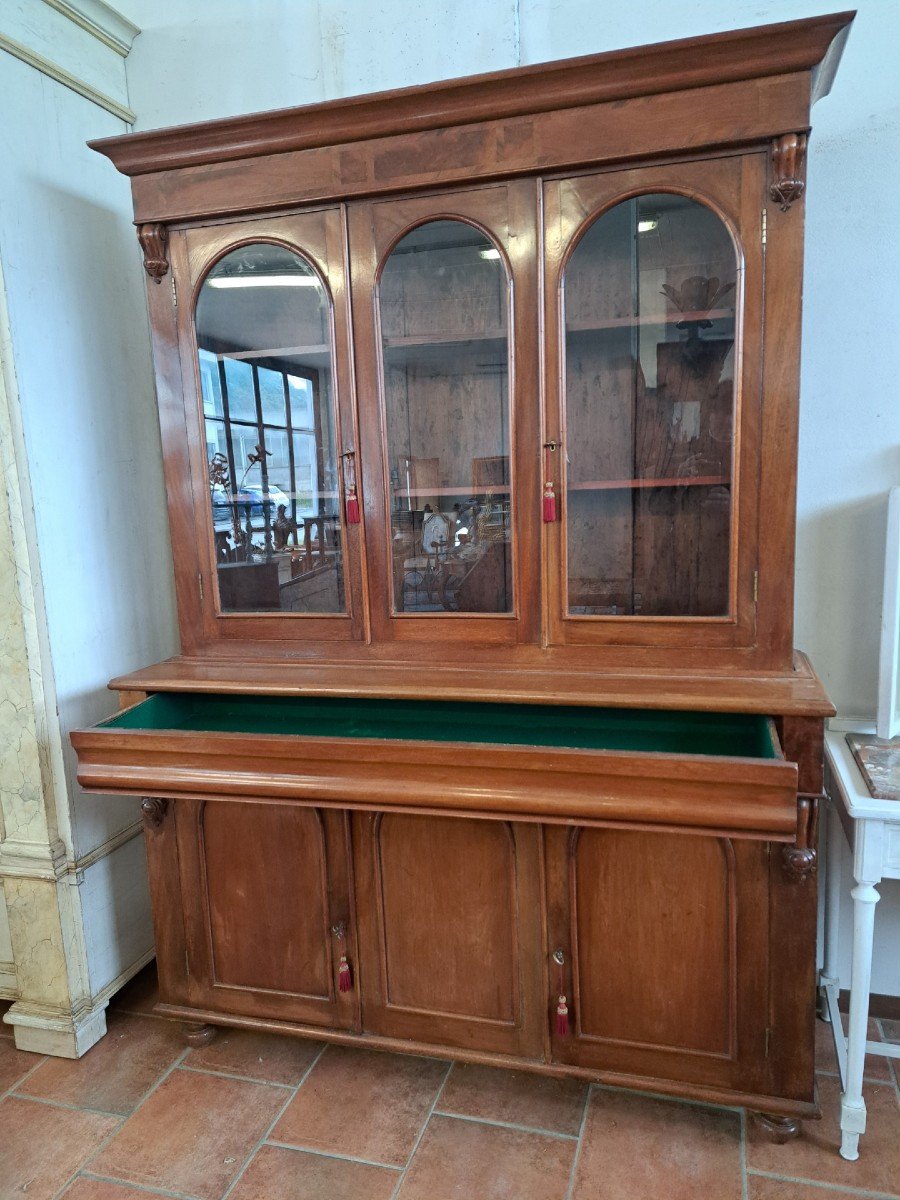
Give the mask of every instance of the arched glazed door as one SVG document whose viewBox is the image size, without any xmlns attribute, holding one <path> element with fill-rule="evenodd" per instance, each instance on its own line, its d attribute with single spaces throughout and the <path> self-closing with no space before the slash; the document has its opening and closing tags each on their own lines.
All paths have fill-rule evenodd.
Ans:
<svg viewBox="0 0 900 1200">
<path fill-rule="evenodd" d="M 551 565 L 547 615 L 552 642 L 654 647 L 750 645 L 755 635 L 753 538 L 760 383 L 749 366 L 757 357 L 747 349 L 758 343 L 762 256 L 759 209 L 744 201 L 743 175 L 754 163 L 737 158 L 546 183 L 545 189 L 548 331 L 548 418 L 545 484 L 556 500 L 556 519 L 544 526 Z"/>
<path fill-rule="evenodd" d="M 535 196 L 533 185 L 500 184 L 470 191 L 354 205 L 350 211 L 351 256 L 354 263 L 354 331 L 362 436 L 360 469 L 365 491 L 370 603 L 374 640 L 469 645 L 474 642 L 504 645 L 536 640 L 538 625 L 538 503 L 534 459 L 538 434 L 536 321 Z"/>
<path fill-rule="evenodd" d="M 364 637 L 364 607 L 361 591 L 361 526 L 353 521 L 355 423 L 349 365 L 347 313 L 340 217 L 336 209 L 293 216 L 193 229 L 175 237 L 172 253 L 180 289 L 178 312 L 185 394 L 196 396 L 196 406 L 186 405 L 186 420 L 196 425 L 194 460 L 189 464 L 193 490 L 197 576 L 198 590 L 197 603 L 205 636 L 220 640 L 295 639 L 343 640 Z M 191 280 L 189 296 L 181 281 Z"/>
</svg>

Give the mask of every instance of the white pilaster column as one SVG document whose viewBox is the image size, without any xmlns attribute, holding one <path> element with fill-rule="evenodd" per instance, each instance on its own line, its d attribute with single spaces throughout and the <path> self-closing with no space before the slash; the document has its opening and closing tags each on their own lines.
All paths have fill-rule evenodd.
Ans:
<svg viewBox="0 0 900 1200">
<path fill-rule="evenodd" d="M 14 1028 L 17 1047 L 76 1058 L 105 1033 L 105 1005 L 92 1008 L 78 885 L 72 866 L 70 816 L 47 635 L 22 432 L 20 428 L 2 274 L 0 269 L 0 522 L 0 901 L 6 908 L 15 977 L 15 1001 L 3 1019 Z"/>
</svg>

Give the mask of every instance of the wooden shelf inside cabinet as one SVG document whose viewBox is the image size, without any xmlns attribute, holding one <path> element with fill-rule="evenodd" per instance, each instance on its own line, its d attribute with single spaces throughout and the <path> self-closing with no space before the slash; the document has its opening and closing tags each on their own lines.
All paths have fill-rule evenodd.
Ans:
<svg viewBox="0 0 900 1200">
<path fill-rule="evenodd" d="M 706 311 L 689 311 L 664 314 L 636 314 L 605 319 L 591 319 L 566 321 L 566 333 L 583 333 L 598 332 L 609 329 L 626 328 L 637 326 L 676 326 L 684 322 L 709 321 L 735 319 L 735 312 L 731 309 L 714 309 Z"/>
<path fill-rule="evenodd" d="M 485 486 L 474 487 L 466 484 L 461 484 L 456 486 L 446 486 L 430 488 L 416 488 L 412 489 L 402 488 L 393 490 L 393 496 L 406 499 L 410 498 L 440 496 L 510 495 L 511 489 L 509 485 Z"/>
<path fill-rule="evenodd" d="M 243 351 L 233 351 L 219 355 L 223 359 L 231 359 L 241 361 L 247 361 L 257 359 L 275 359 L 291 357 L 311 357 L 317 355 L 324 355 L 330 353 L 330 348 L 326 343 L 301 346 L 289 346 Z"/>
<path fill-rule="evenodd" d="M 613 490 L 687 487 L 694 486 L 729 486 L 730 478 L 724 474 L 714 476 L 693 476 L 662 478 L 644 478 L 625 480 L 593 481 L 569 483 L 567 491 L 588 491 Z"/>
<path fill-rule="evenodd" d="M 415 348 L 442 345 L 450 346 L 478 342 L 502 342 L 507 340 L 507 333 L 499 329 L 445 334 L 441 333 L 387 337 L 383 338 L 385 349 L 396 349 Z"/>
</svg>

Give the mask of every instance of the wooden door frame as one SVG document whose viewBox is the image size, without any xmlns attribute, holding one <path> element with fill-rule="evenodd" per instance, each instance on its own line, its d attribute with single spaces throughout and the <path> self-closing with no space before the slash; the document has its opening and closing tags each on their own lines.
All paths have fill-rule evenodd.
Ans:
<svg viewBox="0 0 900 1200">
<path fill-rule="evenodd" d="M 538 311 L 537 182 L 527 178 L 407 197 L 361 201 L 347 205 L 351 258 L 353 263 L 352 298 L 362 449 L 360 466 L 367 528 L 369 601 L 374 641 L 443 644 L 449 653 L 476 642 L 495 646 L 537 641 L 539 625 L 539 499 L 536 464 L 539 459 L 538 378 Z M 392 571 L 387 550 L 390 534 L 390 495 L 385 396 L 377 289 L 381 272 L 393 248 L 409 231 L 432 220 L 458 220 L 484 231 L 500 250 L 508 278 L 509 411 L 514 583 L 513 610 L 508 614 L 437 613 L 416 615 L 392 611 Z"/>
</svg>

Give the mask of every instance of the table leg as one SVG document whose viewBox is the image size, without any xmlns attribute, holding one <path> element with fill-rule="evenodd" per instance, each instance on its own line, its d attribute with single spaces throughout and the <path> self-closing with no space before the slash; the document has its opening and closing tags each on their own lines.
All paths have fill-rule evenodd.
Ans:
<svg viewBox="0 0 900 1200">
<path fill-rule="evenodd" d="M 824 958 L 822 976 L 822 983 L 839 982 L 839 942 L 842 864 L 841 857 L 843 834 L 840 818 L 834 803 L 828 803 L 826 815 L 825 899 L 824 924 Z M 822 1016 L 828 1020 L 827 1005 Z"/>
<path fill-rule="evenodd" d="M 862 1091 L 865 1060 L 874 930 L 875 907 L 880 897 L 873 880 L 861 878 L 859 870 L 855 867 L 856 884 L 851 893 L 853 901 L 853 939 L 848 1047 L 847 1083 L 841 1099 L 841 1122 L 842 1140 L 840 1153 L 843 1158 L 852 1161 L 857 1159 L 859 1138 L 866 1126 L 866 1108 Z"/>
</svg>

